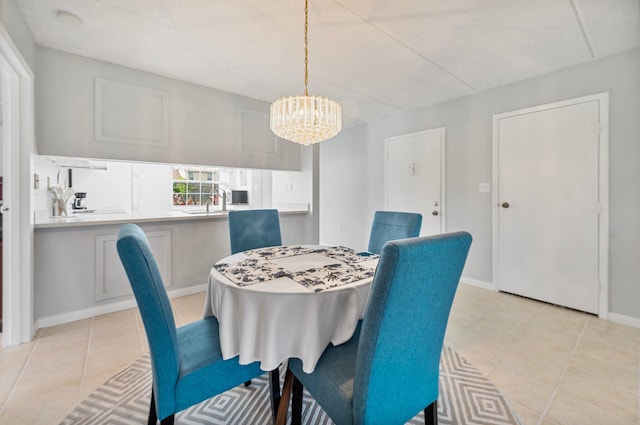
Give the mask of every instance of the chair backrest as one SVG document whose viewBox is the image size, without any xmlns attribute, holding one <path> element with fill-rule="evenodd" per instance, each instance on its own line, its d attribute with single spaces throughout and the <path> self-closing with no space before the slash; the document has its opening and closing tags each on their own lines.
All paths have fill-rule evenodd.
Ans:
<svg viewBox="0 0 640 425">
<path fill-rule="evenodd" d="M 447 323 L 452 303 L 471 243 L 471 235 L 465 232 L 459 232 L 435 236 L 391 241 L 384 245 L 381 256 L 372 285 L 369 301 L 363 321 L 358 350 L 354 386 L 354 424 L 371 424 L 404 423 L 438 398 L 439 363 Z"/>
<path fill-rule="evenodd" d="M 368 247 L 368 251 L 379 255 L 383 246 L 387 241 L 415 237 L 419 236 L 422 219 L 422 215 L 417 213 L 398 212 L 390 211 L 376 211 L 373 218 Z"/>
<path fill-rule="evenodd" d="M 125 270 L 136 299 L 144 325 L 150 350 L 153 379 L 153 387 L 156 405 L 170 412 L 175 411 L 175 403 L 174 390 L 179 375 L 179 358 L 176 327 L 172 310 L 157 264 L 149 247 L 146 235 L 139 226 L 132 224 L 125 224 L 120 229 L 117 242 L 117 251 Z"/>
<path fill-rule="evenodd" d="M 229 211 L 228 215 L 231 249 L 232 254 L 252 249 L 282 245 L 278 211 L 275 209 L 261 209 L 257 210 L 239 210 Z"/>
</svg>

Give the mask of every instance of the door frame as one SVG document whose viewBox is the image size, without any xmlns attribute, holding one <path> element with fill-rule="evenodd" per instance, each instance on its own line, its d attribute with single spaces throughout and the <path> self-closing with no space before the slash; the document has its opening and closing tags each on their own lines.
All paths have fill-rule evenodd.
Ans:
<svg viewBox="0 0 640 425">
<path fill-rule="evenodd" d="M 411 136 L 418 136 L 423 134 L 438 133 L 440 137 L 440 148 L 441 152 L 440 165 L 440 192 L 441 196 L 440 205 L 440 221 L 441 233 L 446 233 L 446 147 L 446 127 L 438 127 L 436 128 L 385 138 L 384 150 L 384 208 L 386 209 L 388 198 L 388 159 L 389 143 L 396 140 Z"/>
<path fill-rule="evenodd" d="M 493 150 L 492 181 L 493 188 L 492 199 L 492 278 L 493 289 L 499 290 L 498 274 L 499 260 L 499 207 L 500 203 L 499 174 L 500 165 L 499 144 L 500 140 L 499 123 L 501 119 L 584 103 L 594 101 L 598 102 L 599 110 L 599 179 L 598 183 L 599 201 L 598 209 L 599 213 L 598 224 L 598 277 L 599 283 L 598 306 L 598 316 L 602 319 L 608 319 L 609 283 L 608 279 L 609 259 L 609 92 L 604 92 L 536 106 L 493 115 L 493 125 L 492 146 Z"/>
<path fill-rule="evenodd" d="M 3 152 L 3 174 L 7 175 L 3 182 L 5 214 L 10 214 L 9 227 L 3 226 L 3 230 L 8 236 L 3 242 L 3 293 L 3 325 L 2 342 L 3 346 L 15 345 L 30 341 L 34 335 L 33 308 L 33 216 L 31 212 L 31 166 L 34 142 L 34 96 L 33 73 L 5 28 L 0 22 L 0 79 L 2 86 L 3 108 L 2 146 Z"/>
</svg>

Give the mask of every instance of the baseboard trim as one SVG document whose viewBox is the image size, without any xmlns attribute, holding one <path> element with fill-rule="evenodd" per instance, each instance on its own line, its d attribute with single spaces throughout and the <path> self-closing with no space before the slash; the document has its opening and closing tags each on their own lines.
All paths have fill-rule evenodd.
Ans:
<svg viewBox="0 0 640 425">
<path fill-rule="evenodd" d="M 477 287 L 484 289 L 493 291 L 497 291 L 497 289 L 493 284 L 493 283 L 480 280 L 466 277 L 462 276 L 460 280 L 461 283 Z"/>
<path fill-rule="evenodd" d="M 640 328 L 640 318 L 636 318 L 615 313 L 609 312 L 608 316 L 608 320 L 617 323 L 637 328 Z"/>
<path fill-rule="evenodd" d="M 35 328 L 37 329 L 60 325 L 101 315 L 107 314 L 132 308 L 137 306 L 135 299 L 131 298 L 126 300 L 76 311 L 44 317 L 36 321 Z M 169 298 L 175 298 L 194 294 L 206 291 L 207 284 L 192 286 L 168 291 Z"/>
</svg>

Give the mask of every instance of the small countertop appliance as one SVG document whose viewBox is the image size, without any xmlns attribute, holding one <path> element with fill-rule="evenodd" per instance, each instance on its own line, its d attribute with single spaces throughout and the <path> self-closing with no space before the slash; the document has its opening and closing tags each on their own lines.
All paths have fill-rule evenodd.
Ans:
<svg viewBox="0 0 640 425">
<path fill-rule="evenodd" d="M 74 201 L 72 207 L 73 210 L 82 210 L 86 209 L 86 206 L 82 205 L 83 201 L 86 197 L 86 192 L 76 192 Z"/>
<path fill-rule="evenodd" d="M 242 204 L 248 204 L 248 191 L 246 190 L 232 190 L 231 193 L 231 204 L 235 205 Z"/>
</svg>

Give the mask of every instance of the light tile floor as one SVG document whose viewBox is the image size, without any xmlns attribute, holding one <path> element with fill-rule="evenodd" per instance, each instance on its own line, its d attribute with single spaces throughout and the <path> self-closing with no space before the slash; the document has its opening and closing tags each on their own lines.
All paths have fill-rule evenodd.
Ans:
<svg viewBox="0 0 640 425">
<path fill-rule="evenodd" d="M 525 425 L 627 425 L 640 423 L 640 329 L 600 320 L 594 316 L 503 293 L 498 293 L 462 284 L 455 299 L 445 341 L 471 362 L 493 382 L 507 397 Z M 148 351 L 140 316 L 136 308 L 120 312 L 40 330 L 32 342 L 18 346 L 0 349 L 0 424 L 56 424 L 76 405 L 104 381 Z M 203 310 L 204 293 L 171 300 L 178 326 L 200 318 Z"/>
</svg>

